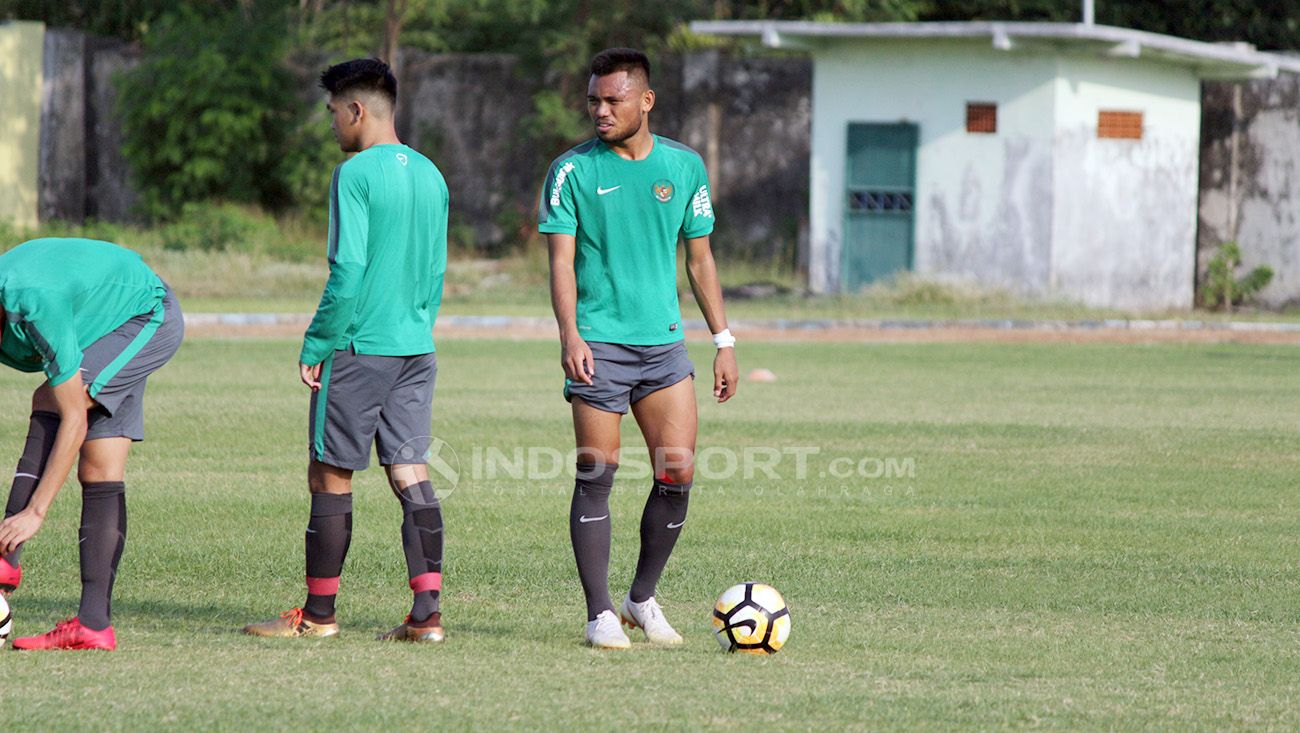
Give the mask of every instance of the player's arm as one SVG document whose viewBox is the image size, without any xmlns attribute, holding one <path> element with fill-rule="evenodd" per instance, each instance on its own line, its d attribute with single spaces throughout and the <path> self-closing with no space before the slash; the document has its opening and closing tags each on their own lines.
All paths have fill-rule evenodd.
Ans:
<svg viewBox="0 0 1300 733">
<path fill-rule="evenodd" d="M 576 248 L 576 238 L 573 234 L 547 233 L 550 267 L 550 285 L 552 305 L 559 329 L 562 351 L 562 364 L 566 377 L 590 385 L 595 372 L 594 358 L 590 349 L 578 331 L 576 319 L 577 290 L 574 263 Z"/>
<path fill-rule="evenodd" d="M 78 371 L 74 371 L 70 377 L 54 386 L 41 388 L 48 390 L 60 419 L 52 450 L 36 489 L 25 509 L 0 523 L 0 554 L 6 554 L 33 537 L 39 530 L 49 509 L 69 474 L 85 439 L 88 423 L 87 412 L 93 405 Z"/>
<path fill-rule="evenodd" d="M 319 389 L 321 364 L 339 345 L 355 314 L 366 267 L 368 239 L 368 210 L 365 183 L 341 166 L 331 187 L 331 241 L 329 245 L 330 274 L 316 312 L 306 332 L 299 362 L 300 376 L 304 383 L 314 390 Z"/>
<path fill-rule="evenodd" d="M 715 380 L 713 392 L 719 403 L 725 402 L 736 394 L 738 383 L 738 364 L 735 356 L 734 341 L 730 336 L 717 269 L 711 250 L 709 236 L 686 238 L 687 275 L 694 295 L 711 333 L 715 335 L 715 344 L 719 346 L 714 363 L 714 376 Z"/>
</svg>

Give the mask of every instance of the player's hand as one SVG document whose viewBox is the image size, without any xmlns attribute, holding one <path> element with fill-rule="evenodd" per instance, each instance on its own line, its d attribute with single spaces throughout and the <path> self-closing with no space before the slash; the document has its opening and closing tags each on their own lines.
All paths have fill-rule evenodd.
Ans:
<svg viewBox="0 0 1300 733">
<path fill-rule="evenodd" d="M 318 391 L 322 386 L 320 382 L 321 364 L 311 366 L 300 363 L 300 377 L 303 383 L 313 391 Z"/>
<path fill-rule="evenodd" d="M 587 343 L 580 337 L 575 335 L 562 340 L 562 364 L 566 377 L 570 380 L 592 386 L 595 373 L 594 357 Z"/>
<path fill-rule="evenodd" d="M 18 546 L 34 537 L 42 526 L 44 518 L 28 508 L 4 520 L 0 525 L 0 555 L 7 554 L 15 550 Z"/>
<path fill-rule="evenodd" d="M 736 394 L 738 386 L 738 366 L 734 347 L 718 349 L 714 363 L 714 384 L 713 393 L 719 403 L 724 403 Z"/>
</svg>

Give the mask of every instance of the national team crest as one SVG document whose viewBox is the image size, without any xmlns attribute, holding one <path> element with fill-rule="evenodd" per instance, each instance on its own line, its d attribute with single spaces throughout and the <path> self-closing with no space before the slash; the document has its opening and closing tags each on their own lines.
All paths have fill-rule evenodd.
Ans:
<svg viewBox="0 0 1300 733">
<path fill-rule="evenodd" d="M 662 203 L 667 203 L 673 198 L 674 192 L 674 186 L 671 180 L 662 179 L 653 183 L 652 190 L 655 198 Z"/>
</svg>

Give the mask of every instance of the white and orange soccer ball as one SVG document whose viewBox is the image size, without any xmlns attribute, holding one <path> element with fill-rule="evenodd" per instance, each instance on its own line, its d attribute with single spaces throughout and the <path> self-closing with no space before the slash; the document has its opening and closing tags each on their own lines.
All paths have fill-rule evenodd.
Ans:
<svg viewBox="0 0 1300 733">
<path fill-rule="evenodd" d="M 12 616 L 10 608 L 3 594 L 0 594 L 0 650 L 5 646 L 12 630 Z"/>
<path fill-rule="evenodd" d="M 780 650 L 789 637 L 791 626 L 790 614 L 784 598 L 775 588 L 761 583 L 745 582 L 731 587 L 720 596 L 713 609 L 712 618 L 715 639 L 725 651 L 771 655 Z"/>
</svg>

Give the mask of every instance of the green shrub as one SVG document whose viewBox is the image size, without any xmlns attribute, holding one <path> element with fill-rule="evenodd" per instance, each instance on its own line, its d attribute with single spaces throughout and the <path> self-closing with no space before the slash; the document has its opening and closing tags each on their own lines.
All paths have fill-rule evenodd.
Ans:
<svg viewBox="0 0 1300 733">
<path fill-rule="evenodd" d="M 125 138 L 123 151 L 132 168 L 142 197 L 143 214 L 154 219 L 173 219 L 186 203 L 211 199 L 260 204 L 275 211 L 291 205 L 296 183 L 286 179 L 286 161 L 299 153 L 287 147 L 305 115 L 295 80 L 284 62 L 288 26 L 283 4 L 269 0 L 252 0 L 224 10 L 220 5 L 180 4 L 144 37 L 145 54 L 141 64 L 118 77 Z"/>
<path fill-rule="evenodd" d="M 1221 244 L 1213 258 L 1208 263 L 1205 277 L 1202 283 L 1201 296 L 1203 305 L 1211 309 L 1231 312 L 1234 305 L 1242 304 L 1268 285 L 1274 274 L 1273 270 L 1267 266 L 1256 267 L 1239 279 L 1235 273 L 1241 262 L 1241 250 L 1236 242 L 1230 241 Z"/>
</svg>

